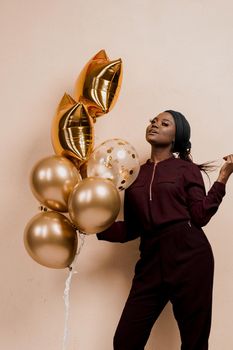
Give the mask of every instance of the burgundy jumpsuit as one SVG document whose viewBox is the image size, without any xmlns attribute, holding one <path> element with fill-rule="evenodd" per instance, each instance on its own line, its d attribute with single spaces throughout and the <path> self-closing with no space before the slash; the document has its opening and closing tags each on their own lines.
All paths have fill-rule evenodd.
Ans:
<svg viewBox="0 0 233 350">
<path fill-rule="evenodd" d="M 124 221 L 118 221 L 114 223 L 106 230 L 97 234 L 98 239 L 114 242 L 125 242 L 140 237 L 140 258 L 136 265 L 131 289 L 114 337 L 114 350 L 143 350 L 150 334 L 151 328 L 168 301 L 172 303 L 174 315 L 177 321 L 181 337 L 181 350 L 207 350 L 211 323 L 212 296 L 214 264 L 212 249 L 201 227 L 207 224 L 210 219 L 216 212 L 225 194 L 225 184 L 215 181 L 207 195 L 201 173 L 196 164 L 173 157 L 155 164 L 149 160 L 141 166 L 139 174 L 134 183 L 125 191 L 124 208 Z"/>
</svg>

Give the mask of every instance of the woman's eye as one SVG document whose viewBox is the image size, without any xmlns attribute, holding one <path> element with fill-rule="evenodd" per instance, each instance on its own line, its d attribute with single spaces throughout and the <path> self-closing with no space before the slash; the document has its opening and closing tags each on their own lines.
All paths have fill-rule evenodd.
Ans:
<svg viewBox="0 0 233 350">
<path fill-rule="evenodd" d="M 162 125 L 164 126 L 168 126 L 170 125 L 166 122 L 162 122 Z"/>
</svg>

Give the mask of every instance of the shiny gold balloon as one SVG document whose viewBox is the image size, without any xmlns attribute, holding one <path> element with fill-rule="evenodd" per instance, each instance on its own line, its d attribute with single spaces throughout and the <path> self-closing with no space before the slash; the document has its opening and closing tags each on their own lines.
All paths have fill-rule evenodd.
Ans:
<svg viewBox="0 0 233 350">
<path fill-rule="evenodd" d="M 44 205 L 49 208 L 57 211 L 66 212 L 68 211 L 67 205 L 68 201 L 68 198 L 74 187 L 81 180 L 81 176 L 75 166 L 71 161 L 64 157 L 54 155 L 42 159 L 36 163 L 31 172 L 30 181 L 32 191 L 36 198 Z"/>
<path fill-rule="evenodd" d="M 87 63 L 81 72 L 76 82 L 74 97 L 77 101 L 83 102 L 87 108 L 89 115 L 94 118 L 102 115 L 110 111 L 113 107 L 118 97 L 122 80 L 122 63 L 121 59 L 110 61 L 105 51 L 101 50 Z"/>
<path fill-rule="evenodd" d="M 57 212 L 50 211 L 36 214 L 29 222 L 25 228 L 24 235 L 24 245 L 29 255 L 38 263 L 47 267 L 59 269 L 68 267 L 74 259 L 77 249 L 78 238 L 77 237 L 76 231 L 71 222 L 63 215 Z"/>
<path fill-rule="evenodd" d="M 128 142 L 124 140 L 120 139 L 111 139 L 105 141 L 98 146 L 92 153 L 87 163 L 87 176 L 90 177 L 94 176 L 98 177 L 105 178 L 112 180 L 119 191 L 124 190 L 132 184 L 136 178 L 139 172 L 140 166 L 139 158 L 137 153 L 134 147 Z"/>
<path fill-rule="evenodd" d="M 83 180 L 75 187 L 69 199 L 68 206 L 69 212 L 71 219 L 78 228 L 79 230 L 88 234 L 94 234 L 102 231 L 109 227 L 115 220 L 120 210 L 120 197 L 118 192 L 112 181 L 105 179 L 95 177 L 91 177 Z"/>
<path fill-rule="evenodd" d="M 93 119 L 89 115 L 85 106 L 80 102 L 75 102 L 69 95 L 65 94 L 62 99 L 58 107 L 57 112 L 54 118 L 52 125 L 51 135 L 53 147 L 56 154 L 80 161 L 80 165 L 89 158 L 93 148 L 94 136 Z"/>
</svg>

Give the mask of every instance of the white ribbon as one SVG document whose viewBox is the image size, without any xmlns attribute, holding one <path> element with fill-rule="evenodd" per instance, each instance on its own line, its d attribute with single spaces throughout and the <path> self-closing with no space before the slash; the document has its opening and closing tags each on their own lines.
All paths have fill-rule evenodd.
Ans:
<svg viewBox="0 0 233 350">
<path fill-rule="evenodd" d="M 69 274 L 67 279 L 66 280 L 65 284 L 65 288 L 63 297 L 65 305 L 65 323 L 64 327 L 63 344 L 63 348 L 61 349 L 65 350 L 67 349 L 68 335 L 68 322 L 69 318 L 70 294 L 70 288 L 73 274 L 77 273 L 76 269 L 78 257 L 81 251 L 84 244 L 85 238 L 85 234 L 83 234 L 78 231 L 80 240 L 81 241 L 80 246 L 77 251 L 74 259 L 70 267 L 69 268 Z"/>
</svg>

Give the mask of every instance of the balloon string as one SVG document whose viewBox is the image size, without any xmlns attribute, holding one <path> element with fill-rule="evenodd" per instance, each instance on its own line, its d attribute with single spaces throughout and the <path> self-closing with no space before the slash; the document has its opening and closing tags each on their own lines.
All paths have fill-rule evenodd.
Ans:
<svg viewBox="0 0 233 350">
<path fill-rule="evenodd" d="M 64 327 L 63 344 L 63 348 L 61 349 L 65 350 L 67 349 L 68 333 L 68 324 L 69 316 L 70 296 L 70 288 L 73 274 L 77 273 L 76 269 L 78 257 L 81 251 L 85 241 L 85 234 L 83 234 L 78 231 L 79 233 L 79 237 L 81 242 L 80 246 L 77 251 L 74 259 L 72 263 L 69 267 L 69 274 L 67 279 L 66 280 L 65 284 L 65 288 L 63 297 L 65 305 L 65 323 Z"/>
<path fill-rule="evenodd" d="M 73 272 L 71 269 L 69 272 L 69 275 L 65 283 L 64 297 L 63 295 L 65 306 L 65 324 L 64 328 L 63 345 L 63 350 L 65 350 L 67 347 L 68 331 L 68 327 L 69 309 L 69 294 L 71 281 L 73 273 Z"/>
</svg>

